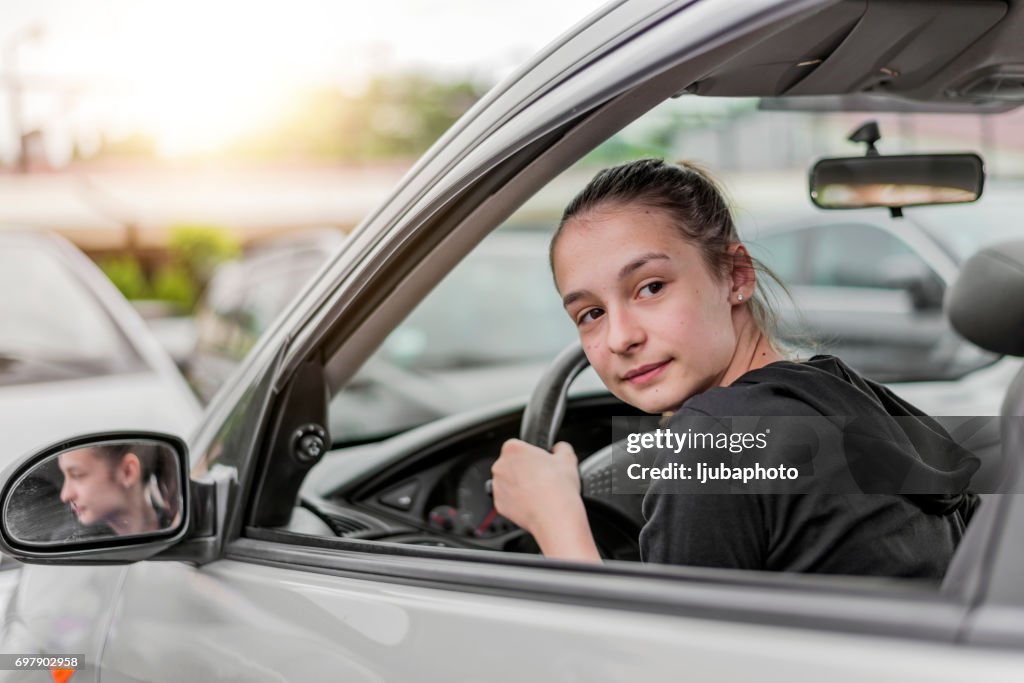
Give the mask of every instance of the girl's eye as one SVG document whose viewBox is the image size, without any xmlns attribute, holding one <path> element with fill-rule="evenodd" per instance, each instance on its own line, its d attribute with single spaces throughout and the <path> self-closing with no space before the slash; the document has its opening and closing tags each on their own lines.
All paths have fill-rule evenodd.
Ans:
<svg viewBox="0 0 1024 683">
<path fill-rule="evenodd" d="M 604 313 L 603 309 L 597 308 L 592 308 L 581 313 L 577 319 L 577 324 L 579 325 L 591 322 L 599 317 Z"/>
<path fill-rule="evenodd" d="M 656 294 L 662 290 L 665 283 L 656 281 L 648 284 L 643 287 L 639 290 L 642 298 L 647 292 L 646 296 L 652 296 Z"/>
</svg>

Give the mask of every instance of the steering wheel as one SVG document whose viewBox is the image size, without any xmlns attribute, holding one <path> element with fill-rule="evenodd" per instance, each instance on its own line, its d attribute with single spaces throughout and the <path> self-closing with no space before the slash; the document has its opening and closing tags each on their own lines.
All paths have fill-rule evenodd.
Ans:
<svg viewBox="0 0 1024 683">
<path fill-rule="evenodd" d="M 613 494 L 612 489 L 613 452 L 617 445 L 613 443 L 587 457 L 580 466 L 581 492 L 598 548 L 607 556 L 619 559 L 639 559 L 639 530 L 645 523 L 641 508 L 643 494 Z M 573 381 L 589 364 L 581 345 L 575 341 L 558 355 L 539 380 L 525 408 L 520 429 L 520 439 L 550 452 L 565 415 L 569 389 Z"/>
</svg>

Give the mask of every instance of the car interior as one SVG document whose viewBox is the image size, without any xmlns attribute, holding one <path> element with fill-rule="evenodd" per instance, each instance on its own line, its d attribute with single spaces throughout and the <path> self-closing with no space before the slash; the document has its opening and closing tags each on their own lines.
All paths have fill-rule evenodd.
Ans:
<svg viewBox="0 0 1024 683">
<path fill-rule="evenodd" d="M 840 0 L 734 35 L 679 60 L 513 151 L 491 175 L 465 187 L 460 197 L 418 224 L 388 262 L 391 273 L 358 298 L 325 306 L 309 329 L 295 339 L 304 359 L 290 367 L 264 426 L 260 471 L 244 534 L 303 545 L 490 562 L 537 562 L 538 547 L 530 536 L 496 513 L 486 486 L 503 441 L 518 436 L 545 447 L 560 439 L 572 443 L 580 457 L 584 498 L 599 549 L 606 559 L 639 565 L 640 496 L 612 493 L 610 465 L 612 417 L 641 414 L 602 390 L 570 391 L 570 385 L 587 364 L 577 343 L 566 349 L 537 380 L 533 394 L 443 417 L 397 433 L 351 439 L 324 431 L 331 421 L 329 406 L 373 352 L 466 253 L 572 164 L 663 101 L 699 108 L 703 99 L 760 98 L 759 114 L 784 111 L 851 112 L 851 121 L 897 112 L 999 116 L 1024 103 L 1024 2 L 1005 0 Z M 1024 355 L 1020 332 L 1024 318 L 1024 248 L 1018 242 L 983 250 L 964 263 L 955 285 L 945 293 L 945 312 L 954 329 L 991 359 Z M 986 495 L 940 590 L 958 592 L 976 580 L 980 559 L 998 519 L 1002 496 Z M 1014 420 L 1004 419 L 999 434 L 978 447 L 985 459 L 986 490 L 998 490 L 999 478 L 1009 482 L 1007 454 L 1020 449 Z M 1006 388 L 1002 417 L 1024 415 L 1024 372 Z M 837 138 L 818 157 L 839 148 L 853 158 L 865 150 Z M 304 437 L 324 433 L 324 454 L 303 450 Z M 924 135 L 913 153 L 947 152 L 929 148 Z"/>
</svg>

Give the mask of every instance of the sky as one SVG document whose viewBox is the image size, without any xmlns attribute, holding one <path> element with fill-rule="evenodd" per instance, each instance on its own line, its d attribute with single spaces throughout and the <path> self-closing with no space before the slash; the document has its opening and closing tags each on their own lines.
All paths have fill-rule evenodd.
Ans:
<svg viewBox="0 0 1024 683">
<path fill-rule="evenodd" d="M 73 139 L 88 149 L 102 132 L 116 136 L 139 130 L 155 138 L 162 155 L 171 158 L 210 149 L 227 135 L 270 121 L 299 90 L 314 85 L 335 84 L 356 91 L 370 73 L 410 68 L 450 73 L 487 83 L 496 82 L 538 50 L 604 3 L 599 0 L 520 0 L 506 4 L 468 0 L 395 0 L 388 2 L 341 0 L 246 0 L 2 0 L 0 8 L 0 60 L 3 76 L 0 109 L 0 158 L 9 161 L 14 155 L 12 84 L 20 83 L 18 105 L 23 128 L 43 129 L 48 156 L 59 164 L 69 156 Z"/>
</svg>

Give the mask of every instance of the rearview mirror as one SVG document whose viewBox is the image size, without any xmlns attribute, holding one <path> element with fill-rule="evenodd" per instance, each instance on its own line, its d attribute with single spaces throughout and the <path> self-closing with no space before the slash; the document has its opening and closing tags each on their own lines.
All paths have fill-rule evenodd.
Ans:
<svg viewBox="0 0 1024 683">
<path fill-rule="evenodd" d="M 823 209 L 850 209 L 872 207 L 900 208 L 909 206 L 974 202 L 981 196 L 984 182 L 984 165 L 978 154 L 961 154 L 873 156 L 820 159 L 810 172 L 810 195 L 814 204 Z"/>
<path fill-rule="evenodd" d="M 188 478 L 184 444 L 165 436 L 150 438 L 140 434 L 129 438 L 85 438 L 52 447 L 25 462 L 5 483 L 2 495 L 2 532 L 5 545 L 41 553 L 62 552 L 78 547 L 93 547 L 177 536 L 184 531 Z"/>
</svg>

